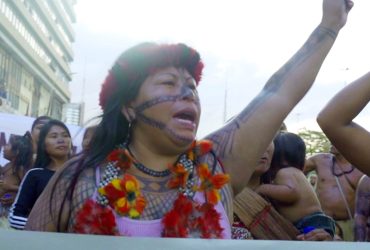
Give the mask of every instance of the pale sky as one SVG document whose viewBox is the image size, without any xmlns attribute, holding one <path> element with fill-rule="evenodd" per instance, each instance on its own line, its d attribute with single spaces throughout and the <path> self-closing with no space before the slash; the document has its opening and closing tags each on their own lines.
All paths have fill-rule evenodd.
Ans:
<svg viewBox="0 0 370 250">
<path fill-rule="evenodd" d="M 202 109 L 202 114 L 198 137 L 202 137 L 220 127 L 226 120 L 239 112 L 256 96 L 270 76 L 288 60 L 303 44 L 313 30 L 320 23 L 322 0 L 182 0 L 141 0 L 129 1 L 107 0 L 78 0 L 75 9 L 78 21 L 74 25 L 76 36 L 74 47 L 75 59 L 72 68 L 74 78 L 71 84 L 72 101 L 85 101 L 86 105 L 85 121 L 100 114 L 98 99 L 100 87 L 110 67 L 121 52 L 138 43 L 146 41 L 173 43 L 181 42 L 190 45 L 199 51 L 205 64 L 203 79 L 199 87 Z M 370 0 L 354 0 L 355 6 L 349 16 L 347 24 L 338 37 L 317 78 L 314 86 L 288 117 L 286 121 L 289 130 L 295 132 L 303 128 L 319 130 L 315 120 L 317 114 L 330 98 L 345 85 L 370 70 L 370 34 L 369 30 L 370 18 Z M 356 120 L 362 125 L 370 124 L 370 104 Z"/>
</svg>

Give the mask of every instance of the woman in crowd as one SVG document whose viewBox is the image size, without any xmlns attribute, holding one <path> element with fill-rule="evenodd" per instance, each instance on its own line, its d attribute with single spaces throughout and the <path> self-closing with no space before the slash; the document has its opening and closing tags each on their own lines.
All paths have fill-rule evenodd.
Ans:
<svg viewBox="0 0 370 250">
<path fill-rule="evenodd" d="M 174 237 L 231 238 L 231 229 L 233 192 L 239 193 L 255 169 L 246 166 L 254 166 L 271 141 L 284 119 L 310 88 L 339 31 L 345 24 L 352 2 L 339 0 L 324 0 L 323 17 L 321 22 L 301 49 L 278 71 L 272 76 L 257 97 L 237 116 L 223 127 L 200 141 L 195 141 L 200 115 L 200 103 L 196 87 L 200 81 L 203 64 L 198 53 L 184 44 L 160 45 L 149 43 L 140 44 L 126 51 L 117 59 L 104 82 L 100 96 L 100 103 L 103 110 L 102 120 L 96 130 L 88 152 L 70 162 L 53 179 L 36 204 L 30 215 L 26 228 L 34 230 L 133 236 Z"/>
<path fill-rule="evenodd" d="M 25 174 L 32 165 L 32 156 L 33 152 L 31 135 L 28 131 L 24 136 L 18 136 L 14 135 L 10 137 L 8 144 L 5 145 L 4 150 L 4 158 L 10 161 L 2 168 L 0 168 L 0 221 L 1 219 L 0 225 L 3 227 L 7 227 L 8 223 L 7 221 L 8 213 L 10 207 L 14 200 L 18 190 L 18 188 Z"/>
<path fill-rule="evenodd" d="M 89 149 L 91 140 L 95 132 L 96 128 L 96 126 L 91 126 L 86 128 L 83 136 L 82 144 L 82 148 L 85 152 L 86 151 Z"/>
<path fill-rule="evenodd" d="M 37 157 L 33 168 L 27 172 L 21 184 L 16 198 L 11 208 L 9 216 L 9 222 L 11 226 L 16 229 L 23 229 L 27 221 L 27 218 L 33 206 L 56 170 L 62 167 L 64 163 L 68 160 L 71 152 L 71 138 L 70 133 L 65 124 L 57 120 L 51 120 L 43 126 L 40 132 L 37 149 Z"/>
</svg>

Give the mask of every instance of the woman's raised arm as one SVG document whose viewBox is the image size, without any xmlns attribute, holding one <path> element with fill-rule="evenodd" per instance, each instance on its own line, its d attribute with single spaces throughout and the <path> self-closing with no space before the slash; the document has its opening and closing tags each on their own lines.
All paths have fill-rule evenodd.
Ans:
<svg viewBox="0 0 370 250">
<path fill-rule="evenodd" d="M 219 130 L 207 137 L 214 142 L 214 147 L 223 162 L 227 170 L 231 175 L 231 179 L 235 194 L 242 190 L 254 170 L 251 166 L 256 166 L 258 161 L 286 117 L 289 113 L 308 91 L 312 85 L 318 73 L 323 62 L 333 45 L 339 31 L 345 25 L 348 13 L 354 4 L 350 1 L 336 0 L 323 0 L 323 16 L 320 24 L 312 33 L 304 44 L 289 61 L 280 68 L 268 81 L 262 90 L 243 111 L 230 122 Z"/>
</svg>

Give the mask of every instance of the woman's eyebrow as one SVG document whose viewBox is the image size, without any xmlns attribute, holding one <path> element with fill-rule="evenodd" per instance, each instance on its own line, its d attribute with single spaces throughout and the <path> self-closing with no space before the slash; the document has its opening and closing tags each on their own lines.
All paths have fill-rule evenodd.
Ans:
<svg viewBox="0 0 370 250">
<path fill-rule="evenodd" d="M 168 75 L 172 77 L 177 78 L 178 77 L 177 74 L 172 73 L 168 72 L 162 72 L 164 73 L 159 73 L 158 76 L 159 77 L 166 75 Z"/>
</svg>

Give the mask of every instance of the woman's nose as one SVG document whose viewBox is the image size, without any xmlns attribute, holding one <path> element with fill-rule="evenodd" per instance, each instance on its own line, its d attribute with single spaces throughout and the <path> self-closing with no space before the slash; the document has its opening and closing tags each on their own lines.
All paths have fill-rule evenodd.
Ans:
<svg viewBox="0 0 370 250">
<path fill-rule="evenodd" d="M 181 93 L 180 95 L 181 99 L 188 100 L 195 100 L 195 94 L 193 89 L 188 86 L 183 86 L 181 89 Z"/>
<path fill-rule="evenodd" d="M 65 138 L 63 137 L 58 137 L 57 142 L 60 143 L 64 143 L 65 142 Z"/>
</svg>

